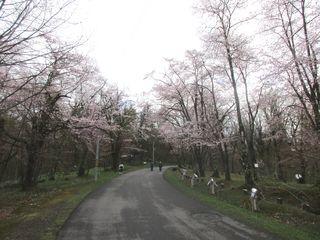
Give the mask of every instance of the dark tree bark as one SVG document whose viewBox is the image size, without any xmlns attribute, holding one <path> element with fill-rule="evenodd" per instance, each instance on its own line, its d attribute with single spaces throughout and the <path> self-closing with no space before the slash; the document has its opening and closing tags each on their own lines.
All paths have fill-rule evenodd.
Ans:
<svg viewBox="0 0 320 240">
<path fill-rule="evenodd" d="M 112 158 L 112 164 L 111 166 L 113 171 L 118 171 L 118 169 L 120 158 L 122 144 L 121 139 L 121 133 L 118 133 L 116 137 L 111 144 L 112 152 L 111 154 Z"/>
<path fill-rule="evenodd" d="M 276 175 L 277 179 L 284 182 L 286 181 L 284 176 L 283 165 L 281 161 L 280 148 L 279 144 L 277 140 L 278 139 L 273 139 L 274 155 L 276 165 L 275 167 Z"/>
<path fill-rule="evenodd" d="M 78 177 L 81 177 L 85 175 L 86 173 L 86 169 L 88 168 L 87 164 L 88 156 L 88 150 L 86 146 L 84 145 L 86 144 L 82 144 L 82 148 L 78 150 L 80 151 L 82 150 L 81 156 L 79 156 L 79 160 L 78 173 L 77 172 Z"/>
<path fill-rule="evenodd" d="M 27 153 L 27 160 L 25 168 L 25 171 L 22 180 L 22 186 L 23 190 L 26 190 L 33 187 L 37 185 L 38 174 L 37 173 L 38 159 L 39 153 L 43 145 L 43 140 L 45 139 L 39 139 L 35 140 L 33 136 L 32 138 L 33 138 L 30 143 L 26 145 L 25 149 Z"/>
<path fill-rule="evenodd" d="M 30 133 L 28 138 L 23 140 L 25 144 L 25 149 L 27 153 L 26 169 L 22 178 L 22 185 L 23 189 L 27 189 L 33 187 L 37 184 L 37 179 L 41 169 L 36 168 L 42 165 L 39 162 L 39 154 L 46 140 L 50 133 L 54 132 L 60 127 L 58 123 L 53 121 L 55 112 L 57 111 L 56 104 L 58 100 L 62 97 L 60 94 L 56 94 L 53 98 L 49 93 L 46 93 L 46 101 L 43 107 L 39 113 L 35 113 L 31 120 L 31 126 Z M 49 79 L 50 85 L 52 80 L 53 79 Z M 49 76 L 50 78 L 54 76 Z"/>
<path fill-rule="evenodd" d="M 205 177 L 205 169 L 203 155 L 203 150 L 201 146 L 193 146 L 193 159 L 194 157 L 196 164 L 198 172 L 199 170 L 200 177 Z"/>
</svg>

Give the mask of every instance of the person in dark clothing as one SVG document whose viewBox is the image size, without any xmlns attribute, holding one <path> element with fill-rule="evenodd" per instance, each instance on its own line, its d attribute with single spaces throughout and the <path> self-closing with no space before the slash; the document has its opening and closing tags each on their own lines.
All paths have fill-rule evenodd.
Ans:
<svg viewBox="0 0 320 240">
<path fill-rule="evenodd" d="M 150 170 L 153 171 L 153 165 L 154 165 L 152 161 L 150 164 Z"/>
<path fill-rule="evenodd" d="M 159 165 L 159 171 L 162 171 L 162 162 L 160 160 Z"/>
</svg>

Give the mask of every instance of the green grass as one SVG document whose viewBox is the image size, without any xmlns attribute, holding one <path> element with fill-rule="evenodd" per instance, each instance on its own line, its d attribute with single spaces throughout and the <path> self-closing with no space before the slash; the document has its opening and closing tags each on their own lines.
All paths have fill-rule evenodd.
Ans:
<svg viewBox="0 0 320 240">
<path fill-rule="evenodd" d="M 218 196 L 213 196 L 209 194 L 205 182 L 197 185 L 193 188 L 190 188 L 189 184 L 181 180 L 177 172 L 171 171 L 170 169 L 165 172 L 165 179 L 184 193 L 214 208 L 218 211 L 233 218 L 259 229 L 270 233 L 284 239 L 297 240 L 320 239 L 320 234 L 319 230 L 320 224 L 320 220 L 319 216 L 301 210 L 289 205 L 279 205 L 274 202 L 264 200 L 260 201 L 259 206 L 262 210 L 258 212 L 252 212 L 242 206 L 243 200 L 248 199 L 248 196 L 244 194 L 239 187 L 243 184 L 242 176 L 236 175 L 232 176 L 234 181 L 226 183 L 225 189 L 219 192 Z M 297 227 L 297 222 L 292 221 L 294 217 L 299 222 Z"/>
<path fill-rule="evenodd" d="M 67 175 L 59 175 L 55 181 L 46 181 L 40 184 L 34 189 L 30 191 L 22 191 L 17 187 L 11 187 L 0 189 L 0 239 L 4 239 L 9 236 L 12 239 L 18 239 L 23 235 L 25 239 L 30 239 L 52 240 L 56 239 L 57 233 L 72 212 L 87 195 L 91 192 L 117 176 L 119 175 L 111 171 L 101 171 L 97 182 L 94 181 L 93 172 L 89 172 L 89 176 L 78 178 L 75 173 Z M 128 167 L 125 172 L 136 170 L 142 168 L 139 166 Z"/>
</svg>

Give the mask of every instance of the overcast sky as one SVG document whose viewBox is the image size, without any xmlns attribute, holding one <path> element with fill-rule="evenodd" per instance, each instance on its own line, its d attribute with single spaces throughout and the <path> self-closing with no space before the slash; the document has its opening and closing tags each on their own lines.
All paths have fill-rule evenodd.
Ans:
<svg viewBox="0 0 320 240">
<path fill-rule="evenodd" d="M 89 51 L 89 55 L 96 60 L 103 75 L 111 81 L 116 82 L 122 88 L 126 90 L 133 97 L 150 91 L 152 84 L 149 80 L 143 80 L 146 74 L 154 70 L 160 70 L 163 66 L 163 58 L 182 57 L 186 49 L 198 49 L 200 45 L 198 30 L 199 22 L 198 18 L 194 16 L 192 6 L 195 0 L 79 0 L 79 6 L 77 10 L 77 15 L 81 24 L 80 31 L 89 38 L 87 45 Z"/>
</svg>

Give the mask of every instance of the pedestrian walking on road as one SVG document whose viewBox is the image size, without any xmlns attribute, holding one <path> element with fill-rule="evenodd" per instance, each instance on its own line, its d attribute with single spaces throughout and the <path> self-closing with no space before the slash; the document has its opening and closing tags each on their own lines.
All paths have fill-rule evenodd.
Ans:
<svg viewBox="0 0 320 240">
<path fill-rule="evenodd" d="M 162 162 L 160 160 L 159 165 L 159 170 L 161 173 L 162 169 Z"/>
<path fill-rule="evenodd" d="M 150 162 L 150 170 L 153 171 L 153 166 L 154 166 L 153 162 Z"/>
</svg>

